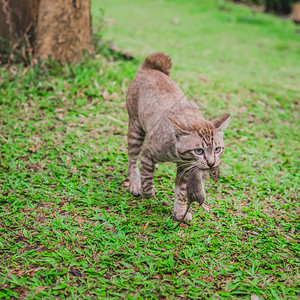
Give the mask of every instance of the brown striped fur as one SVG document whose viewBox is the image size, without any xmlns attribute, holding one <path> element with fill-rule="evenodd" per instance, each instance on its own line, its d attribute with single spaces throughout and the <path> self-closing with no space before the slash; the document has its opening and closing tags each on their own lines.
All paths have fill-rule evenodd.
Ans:
<svg viewBox="0 0 300 300">
<path fill-rule="evenodd" d="M 170 57 L 163 53 L 159 52 L 150 55 L 145 59 L 140 69 L 130 84 L 127 95 L 126 103 L 129 116 L 128 135 L 128 167 L 130 186 L 130 191 L 134 196 L 150 197 L 154 196 L 153 175 L 156 162 L 173 162 L 177 164 L 177 173 L 175 181 L 175 193 L 174 214 L 177 221 L 183 217 L 186 207 L 186 201 L 187 193 L 186 189 L 189 173 L 194 167 L 202 171 L 203 176 L 198 176 L 196 181 L 201 192 L 203 202 L 205 198 L 204 183 L 205 174 L 210 173 L 220 165 L 220 157 L 224 151 L 223 132 L 229 122 L 229 115 L 212 122 L 205 120 L 197 106 L 189 102 L 177 85 L 168 77 L 172 65 Z M 190 212 L 186 215 L 185 220 L 190 221 L 192 217 Z M 140 173 L 138 167 L 138 160 L 141 153 L 141 162 Z M 203 154 L 196 154 L 195 149 L 203 149 Z M 215 153 L 217 147 L 220 147 L 220 151 Z"/>
</svg>

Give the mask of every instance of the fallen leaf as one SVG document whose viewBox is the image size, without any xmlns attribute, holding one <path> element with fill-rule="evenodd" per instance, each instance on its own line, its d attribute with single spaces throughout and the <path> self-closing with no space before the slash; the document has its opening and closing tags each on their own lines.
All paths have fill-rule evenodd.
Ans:
<svg viewBox="0 0 300 300">
<path fill-rule="evenodd" d="M 106 169 L 110 171 L 116 170 L 115 169 L 115 167 L 111 166 L 107 166 Z"/>
<path fill-rule="evenodd" d="M 83 221 L 82 223 L 82 218 L 81 217 L 77 217 L 77 220 L 80 227 L 82 227 Z"/>
<path fill-rule="evenodd" d="M 149 225 L 149 221 L 147 221 L 147 222 L 144 226 L 142 232 L 145 232 Z"/>
<path fill-rule="evenodd" d="M 37 294 L 42 291 L 48 288 L 47 286 L 39 286 L 35 288 L 34 291 L 36 294 Z"/>
<path fill-rule="evenodd" d="M 74 276 L 82 277 L 82 273 L 78 270 L 76 269 L 72 269 L 71 268 L 70 273 Z"/>
<path fill-rule="evenodd" d="M 8 142 L 8 141 L 4 136 L 0 134 L 0 138 L 6 142 Z"/>
<path fill-rule="evenodd" d="M 39 147 L 39 145 L 35 145 L 31 147 L 28 149 L 31 153 L 36 153 Z"/>
<path fill-rule="evenodd" d="M 248 139 L 248 137 L 244 136 L 238 139 L 240 141 L 244 141 Z"/>
<path fill-rule="evenodd" d="M 178 18 L 174 18 L 172 21 L 174 25 L 178 25 L 179 23 L 179 19 Z"/>
<path fill-rule="evenodd" d="M 129 188 L 129 184 L 130 186 L 129 181 L 125 181 L 124 183 L 123 181 L 123 185 L 125 188 Z"/>
<path fill-rule="evenodd" d="M 206 82 L 207 82 L 207 79 L 205 75 L 204 74 L 200 74 L 200 80 Z"/>
<path fill-rule="evenodd" d="M 180 271 L 177 275 L 178 276 L 180 276 L 186 272 L 185 268 L 184 270 Z"/>
</svg>

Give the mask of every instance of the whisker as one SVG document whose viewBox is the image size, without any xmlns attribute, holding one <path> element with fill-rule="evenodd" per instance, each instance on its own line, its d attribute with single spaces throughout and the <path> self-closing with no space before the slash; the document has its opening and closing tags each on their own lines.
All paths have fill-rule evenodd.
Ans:
<svg viewBox="0 0 300 300">
<path fill-rule="evenodd" d="M 183 175 L 188 176 L 191 172 L 197 168 L 197 167 L 198 166 L 195 165 L 191 166 L 191 167 L 184 170 L 186 173 L 181 175 L 179 179 L 181 179 L 181 178 Z"/>
<path fill-rule="evenodd" d="M 182 170 L 178 175 L 180 181 L 181 178 L 188 169 L 189 168 Z"/>
<path fill-rule="evenodd" d="M 183 169 L 178 175 L 179 179 L 180 179 L 182 175 L 186 172 L 187 169 Z"/>
<path fill-rule="evenodd" d="M 173 163 L 179 163 L 184 165 L 185 164 L 190 164 L 194 162 L 192 161 L 178 160 L 172 160 Z"/>
<path fill-rule="evenodd" d="M 190 168 L 185 175 L 186 176 L 190 174 L 188 173 L 190 173 L 194 170 L 196 170 L 194 169 L 198 167 L 193 167 L 195 168 Z"/>
<path fill-rule="evenodd" d="M 181 164 L 180 163 L 179 167 L 182 167 L 194 165 L 190 162 L 187 163 Z"/>
<path fill-rule="evenodd" d="M 197 166 L 194 164 L 192 165 L 188 168 L 184 169 L 179 175 L 179 181 L 183 176 L 184 174 L 186 176 L 189 172 L 190 171 L 195 167 Z"/>
<path fill-rule="evenodd" d="M 223 170 L 230 170 L 234 168 L 226 164 L 224 165 L 220 165 L 220 168 Z"/>
</svg>

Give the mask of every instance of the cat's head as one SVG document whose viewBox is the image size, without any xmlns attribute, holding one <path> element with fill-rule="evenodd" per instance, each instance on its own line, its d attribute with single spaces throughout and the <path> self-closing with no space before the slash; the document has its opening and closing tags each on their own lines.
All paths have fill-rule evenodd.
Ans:
<svg viewBox="0 0 300 300">
<path fill-rule="evenodd" d="M 223 132 L 229 124 L 230 116 L 229 114 L 219 119 L 211 122 L 204 120 L 188 122 L 188 124 L 184 124 L 169 117 L 176 139 L 176 146 L 178 157 L 181 161 L 189 161 L 196 165 L 199 169 L 210 169 L 219 165 L 220 163 L 220 158 L 224 150 Z"/>
</svg>

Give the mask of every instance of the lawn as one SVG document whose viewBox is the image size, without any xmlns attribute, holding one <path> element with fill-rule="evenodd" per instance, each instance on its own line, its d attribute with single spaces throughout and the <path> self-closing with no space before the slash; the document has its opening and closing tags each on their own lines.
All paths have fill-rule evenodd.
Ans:
<svg viewBox="0 0 300 300">
<path fill-rule="evenodd" d="M 255 295 L 262 299 L 299 299 L 300 295 L 300 207 L 299 203 L 300 99 L 300 30 L 288 20 L 252 11 L 248 8 L 221 1 L 122 0 L 100 1 L 93 0 L 92 5 L 94 34 L 133 54 L 135 60 L 127 61 L 112 53 L 105 44 L 97 42 L 97 54 L 76 65 L 62 67 L 50 62 L 29 68 L 20 65 L 0 66 L 0 299 L 146 299 L 231 299 L 238 298 L 249 299 Z M 126 135 L 128 118 L 125 107 L 126 88 L 146 55 L 157 50 L 170 54 L 173 59 L 172 77 L 190 99 L 199 105 L 207 119 L 214 119 L 230 112 L 233 118 L 225 136 L 226 151 L 223 157 L 222 175 L 218 184 L 207 182 L 209 213 L 193 203 L 193 222 L 170 232 L 164 230 L 163 225 L 172 226 L 176 224 L 172 216 L 175 166 L 171 164 L 158 165 L 155 176 L 156 197 L 152 199 L 135 198 L 128 192 Z"/>
</svg>

